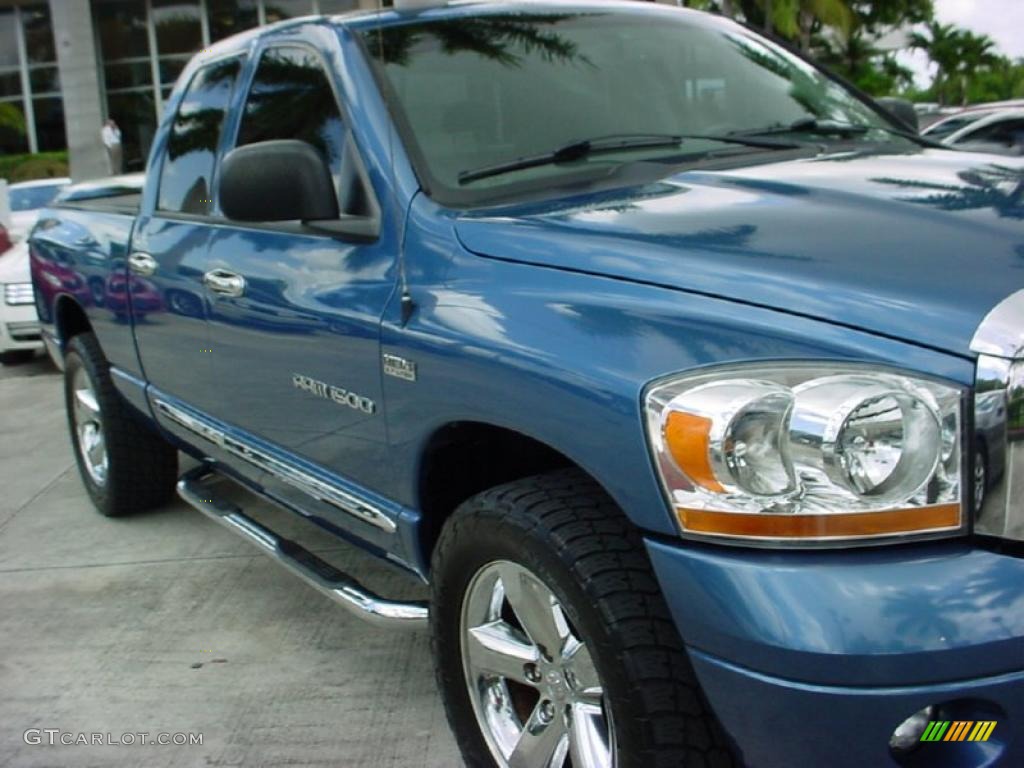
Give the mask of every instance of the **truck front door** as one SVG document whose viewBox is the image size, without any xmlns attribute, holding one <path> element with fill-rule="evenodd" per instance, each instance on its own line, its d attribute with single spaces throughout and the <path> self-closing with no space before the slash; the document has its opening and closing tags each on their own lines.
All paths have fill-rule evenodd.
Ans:
<svg viewBox="0 0 1024 768">
<path fill-rule="evenodd" d="M 222 387 L 213 415 L 256 439 L 269 475 L 267 483 L 282 479 L 278 460 L 303 466 L 323 481 L 320 468 L 336 474 L 327 483 L 351 481 L 360 487 L 386 489 L 388 480 L 386 439 L 381 399 L 379 321 L 396 284 L 397 238 L 387 231 L 375 242 L 347 242 L 293 222 L 251 225 L 228 221 L 213 233 L 209 247 L 210 268 L 217 271 L 217 283 L 209 284 L 211 365 Z M 377 205 L 321 55 L 309 46 L 288 42 L 263 49 L 239 119 L 236 146 L 278 139 L 304 140 L 318 150 L 331 166 L 342 214 L 362 215 Z M 289 495 L 295 490 L 284 483 L 279 494 Z"/>
</svg>

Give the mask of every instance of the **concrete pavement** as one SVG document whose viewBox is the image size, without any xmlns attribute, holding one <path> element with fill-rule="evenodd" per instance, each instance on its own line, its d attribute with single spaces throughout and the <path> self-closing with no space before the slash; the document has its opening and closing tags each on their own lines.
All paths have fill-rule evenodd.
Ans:
<svg viewBox="0 0 1024 768">
<path fill-rule="evenodd" d="M 426 632 L 387 632 L 361 623 L 235 537 L 181 503 L 130 518 L 107 520 L 93 510 L 79 481 L 67 437 L 59 374 L 43 359 L 0 371 L 0 766 L 297 766 L 450 767 L 460 765 L 434 682 Z M 259 514 L 387 595 L 410 595 L 419 590 L 388 569 L 278 510 L 262 507 Z M 24 743 L 27 729 L 59 729 L 68 741 L 96 733 L 124 742 L 126 733 L 202 734 L 202 745 L 130 745 L 55 745 Z"/>
</svg>

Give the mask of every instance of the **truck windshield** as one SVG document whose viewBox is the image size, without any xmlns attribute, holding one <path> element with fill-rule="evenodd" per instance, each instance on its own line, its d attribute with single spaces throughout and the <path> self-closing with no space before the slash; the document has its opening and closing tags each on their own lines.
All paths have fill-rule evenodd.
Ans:
<svg viewBox="0 0 1024 768">
<path fill-rule="evenodd" d="M 504 186 L 550 185 L 557 177 L 591 171 L 608 175 L 609 167 L 642 160 L 707 156 L 712 153 L 763 153 L 780 147 L 716 141 L 712 136 L 751 136 L 760 131 L 786 135 L 790 126 L 801 127 L 791 135 L 797 142 L 892 140 L 891 125 L 850 92 L 799 57 L 733 23 L 703 15 L 598 12 L 497 14 L 412 22 L 365 31 L 364 42 L 377 67 L 385 91 L 421 176 L 435 198 L 466 201 L 474 194 L 489 197 Z M 621 152 L 586 153 L 516 168 L 518 159 L 542 156 L 573 144 L 601 137 L 666 136 L 692 137 L 678 143 L 624 142 Z M 824 126 L 820 138 L 807 129 L 811 124 Z M 477 170 L 507 167 L 497 174 Z"/>
</svg>

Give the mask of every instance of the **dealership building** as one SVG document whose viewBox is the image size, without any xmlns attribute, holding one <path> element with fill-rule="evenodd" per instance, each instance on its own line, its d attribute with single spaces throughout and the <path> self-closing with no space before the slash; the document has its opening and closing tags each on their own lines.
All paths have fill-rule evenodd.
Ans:
<svg viewBox="0 0 1024 768">
<path fill-rule="evenodd" d="M 107 175 L 107 160 L 99 135 L 104 119 L 113 118 L 121 128 L 126 169 L 142 169 L 166 97 L 192 54 L 227 36 L 259 25 L 313 13 L 340 13 L 363 7 L 376 8 L 379 0 L 48 0 L 0 0 L 0 154 L 70 149 L 72 176 L 77 180 Z"/>
<path fill-rule="evenodd" d="M 71 177 L 81 180 L 109 174 L 106 156 L 99 134 L 104 120 L 112 117 L 122 131 L 125 170 L 142 170 L 164 103 L 180 73 L 194 53 L 227 36 L 264 24 L 315 13 L 332 14 L 393 4 L 387 0 L 0 0 L 0 155 L 70 149 Z M 656 0 L 676 5 L 678 0 Z"/>
</svg>

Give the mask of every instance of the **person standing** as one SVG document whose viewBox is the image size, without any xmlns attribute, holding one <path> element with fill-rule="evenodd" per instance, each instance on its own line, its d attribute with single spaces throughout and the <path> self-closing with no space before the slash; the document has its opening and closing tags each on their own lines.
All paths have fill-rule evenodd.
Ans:
<svg viewBox="0 0 1024 768">
<path fill-rule="evenodd" d="M 114 119 L 107 119 L 104 124 L 101 130 L 101 139 L 106 149 L 110 175 L 116 175 L 122 173 L 123 157 L 121 138 L 121 132 Z"/>
</svg>

